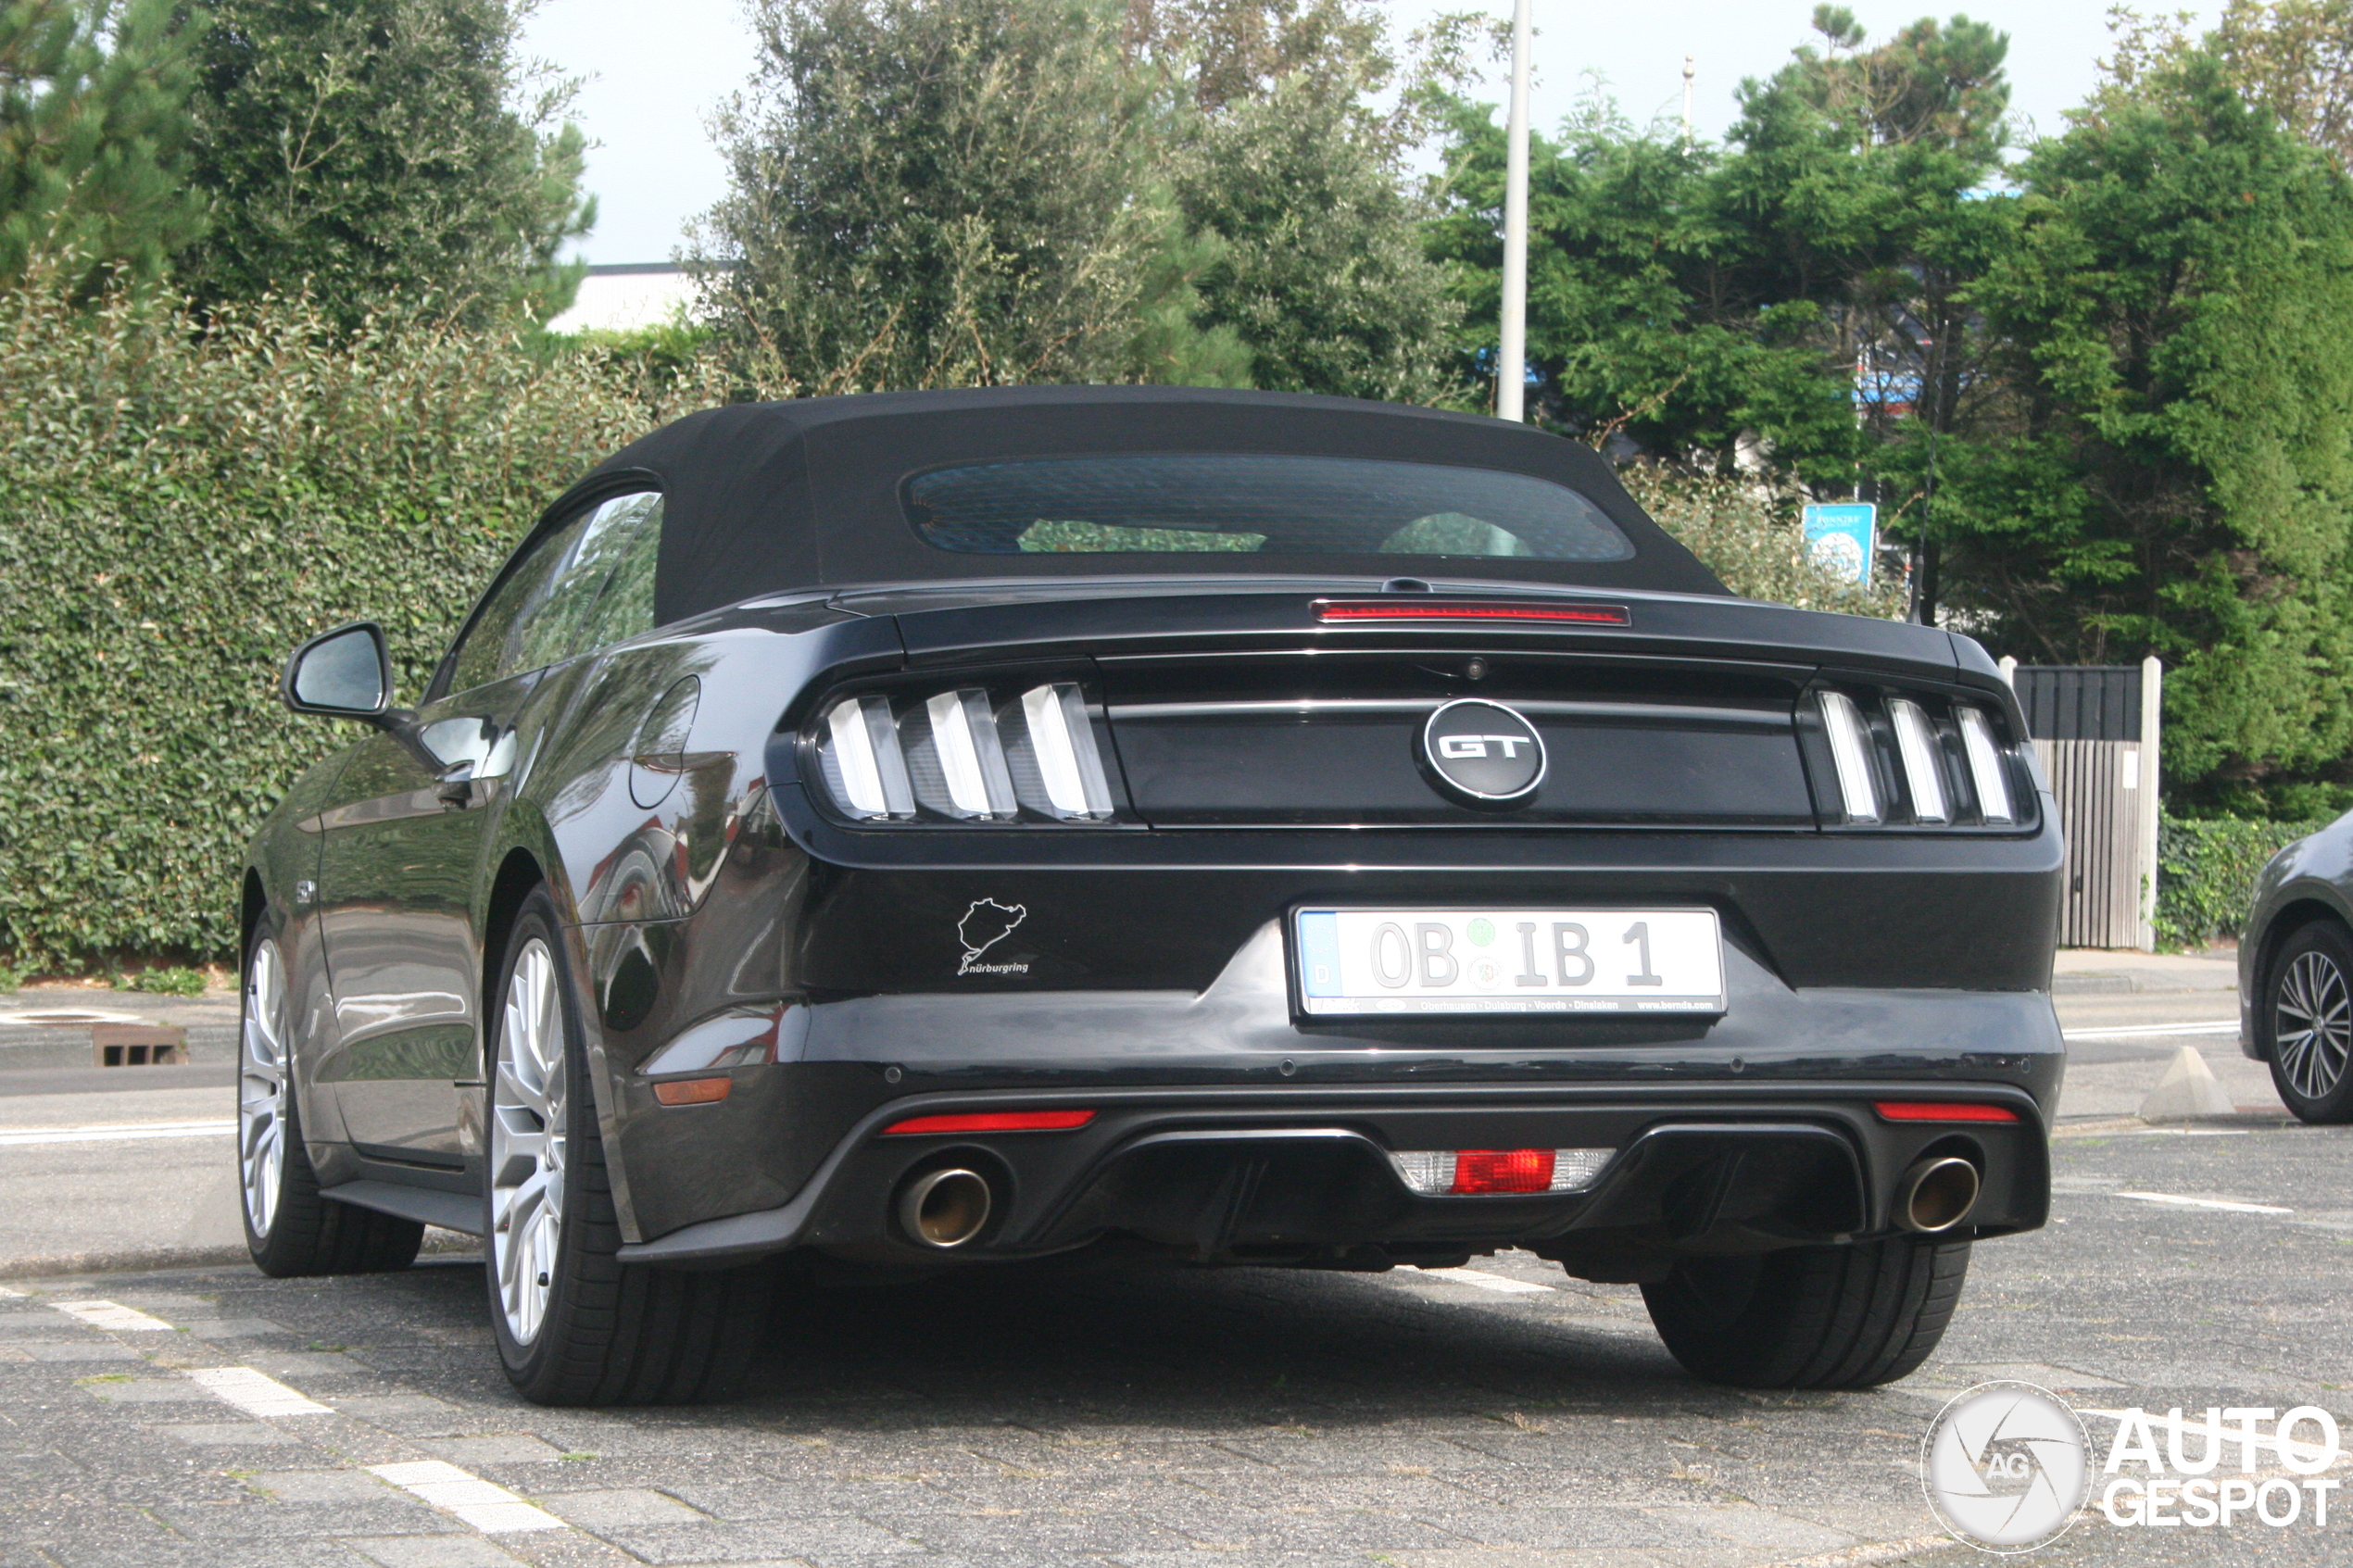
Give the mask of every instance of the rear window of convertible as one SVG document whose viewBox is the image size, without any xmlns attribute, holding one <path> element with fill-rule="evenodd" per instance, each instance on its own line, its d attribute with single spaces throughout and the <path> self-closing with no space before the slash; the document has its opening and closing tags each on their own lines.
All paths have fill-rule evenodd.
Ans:
<svg viewBox="0 0 2353 1568">
<path fill-rule="evenodd" d="M 903 487 L 907 513 L 919 534 L 933 546 L 968 554 L 1175 554 L 1202 552 L 1415 557 L 1510 557 L 1555 561 L 1604 561 L 1631 558 L 1635 546 L 1593 502 L 1573 489 L 1533 476 L 1499 470 L 1374 459 L 1228 454 L 1129 454 L 1025 458 L 939 469 L 916 476 Z"/>
</svg>

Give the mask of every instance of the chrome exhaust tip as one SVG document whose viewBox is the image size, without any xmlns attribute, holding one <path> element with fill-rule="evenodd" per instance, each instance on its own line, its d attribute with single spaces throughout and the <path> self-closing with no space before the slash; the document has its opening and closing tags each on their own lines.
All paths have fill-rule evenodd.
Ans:
<svg viewBox="0 0 2353 1568">
<path fill-rule="evenodd" d="M 898 1202 L 898 1218 L 904 1235 L 921 1246 L 950 1250 L 970 1242 L 986 1225 L 992 1209 L 992 1192 L 987 1179 L 972 1170 L 953 1167 L 926 1172 L 908 1182 Z"/>
<path fill-rule="evenodd" d="M 1974 1164 L 1966 1159 L 1952 1156 L 1921 1160 L 1907 1171 L 1898 1185 L 1897 1219 L 1907 1231 L 1926 1235 L 1944 1234 L 1960 1223 L 1972 1209 L 1981 1190 L 1981 1179 Z"/>
</svg>

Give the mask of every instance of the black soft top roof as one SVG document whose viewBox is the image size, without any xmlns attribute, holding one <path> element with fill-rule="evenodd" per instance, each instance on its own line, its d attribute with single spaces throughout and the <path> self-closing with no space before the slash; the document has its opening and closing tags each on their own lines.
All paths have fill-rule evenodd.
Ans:
<svg viewBox="0 0 2353 1568">
<path fill-rule="evenodd" d="M 549 524 L 585 497 L 651 477 L 665 493 L 665 524 L 658 571 L 657 615 L 665 623 L 763 594 L 820 586 L 1202 571 L 1201 558 L 1051 554 L 957 554 L 925 545 L 903 514 L 900 488 L 911 475 L 945 465 L 996 458 L 1127 452 L 1230 452 L 1383 458 L 1504 470 L 1565 483 L 1594 501 L 1636 546 L 1633 558 L 1609 562 L 1480 558 L 1458 575 L 1540 583 L 1707 594 L 1728 592 L 1686 549 L 1646 518 L 1597 453 L 1580 444 L 1489 418 L 1333 397 L 1176 387 L 1049 386 L 881 394 L 724 407 L 698 412 L 637 440 L 598 467 L 549 512 Z M 1399 557 L 1318 556 L 1308 569 L 1317 576 L 1395 575 Z M 1299 558 L 1225 558 L 1218 569 L 1300 571 Z"/>
</svg>

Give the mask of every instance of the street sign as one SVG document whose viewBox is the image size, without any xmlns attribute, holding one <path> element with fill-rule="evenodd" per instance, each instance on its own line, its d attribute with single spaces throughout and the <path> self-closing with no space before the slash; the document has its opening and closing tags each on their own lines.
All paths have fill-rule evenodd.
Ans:
<svg viewBox="0 0 2353 1568">
<path fill-rule="evenodd" d="M 1817 564 L 1868 586 L 1875 542 L 1876 506 L 1867 503 L 1807 505 L 1803 509 L 1803 530 L 1808 554 Z"/>
</svg>

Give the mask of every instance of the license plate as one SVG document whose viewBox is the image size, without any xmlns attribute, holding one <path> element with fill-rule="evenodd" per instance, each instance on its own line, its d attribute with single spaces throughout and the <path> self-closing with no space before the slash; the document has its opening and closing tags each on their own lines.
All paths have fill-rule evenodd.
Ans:
<svg viewBox="0 0 2353 1568">
<path fill-rule="evenodd" d="M 1310 1014 L 1608 1012 L 1721 1013 L 1726 1008 L 1718 919 L 1712 909 L 1385 909 L 1325 908 L 1300 909 L 1295 916 L 1298 987 L 1302 1010 Z"/>
</svg>

